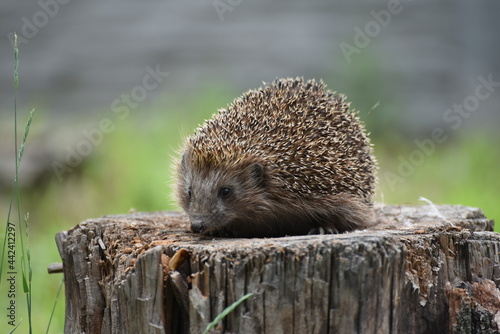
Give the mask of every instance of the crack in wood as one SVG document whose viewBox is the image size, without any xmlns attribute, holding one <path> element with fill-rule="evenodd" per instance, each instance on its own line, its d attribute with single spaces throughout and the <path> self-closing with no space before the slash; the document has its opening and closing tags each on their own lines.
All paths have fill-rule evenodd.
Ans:
<svg viewBox="0 0 500 334">
<path fill-rule="evenodd" d="M 88 220 L 68 231 L 59 233 L 56 239 L 63 262 L 66 288 L 66 333 L 201 333 L 209 322 L 230 304 L 249 292 L 255 293 L 220 322 L 212 333 L 391 333 L 497 333 L 500 325 L 500 235 L 492 232 L 493 224 L 479 209 L 448 205 L 436 206 L 439 215 L 425 206 L 388 206 L 376 208 L 380 223 L 366 230 L 338 235 L 314 235 L 277 238 L 235 239 L 207 238 L 191 233 L 185 215 L 173 212 L 135 213 Z"/>
</svg>

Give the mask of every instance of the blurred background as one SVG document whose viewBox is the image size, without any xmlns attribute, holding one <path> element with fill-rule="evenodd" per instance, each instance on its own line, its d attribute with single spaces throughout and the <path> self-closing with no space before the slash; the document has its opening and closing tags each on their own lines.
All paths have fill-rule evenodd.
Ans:
<svg viewBox="0 0 500 334">
<path fill-rule="evenodd" d="M 481 207 L 490 219 L 500 219 L 498 192 L 500 182 L 495 172 L 500 164 L 499 132 L 500 118 L 500 39 L 500 1 L 330 1 L 196 0 L 176 2 L 111 0 L 105 1 L 42 0 L 37 2 L 2 1 L 0 7 L 0 213 L 6 219 L 14 175 L 14 137 L 13 32 L 19 35 L 19 88 L 17 102 L 19 139 L 31 108 L 36 109 L 20 171 L 22 216 L 29 212 L 30 246 L 33 270 L 33 328 L 35 332 L 45 332 L 62 275 L 46 275 L 48 263 L 60 261 L 54 240 L 55 233 L 69 229 L 83 220 L 107 214 L 175 209 L 171 194 L 172 158 L 186 136 L 219 108 L 224 107 L 243 92 L 280 77 L 322 78 L 330 89 L 346 94 L 370 131 L 379 163 L 377 201 L 388 204 L 417 204 L 421 196 L 433 202 Z M 17 321 L 24 319 L 16 332 L 27 333 L 26 303 L 18 276 Z M 61 295 L 49 333 L 63 333 L 64 299 Z M 0 309 L 9 305 L 4 281 L 0 285 Z M 0 331 L 12 330 L 2 313 Z"/>
</svg>

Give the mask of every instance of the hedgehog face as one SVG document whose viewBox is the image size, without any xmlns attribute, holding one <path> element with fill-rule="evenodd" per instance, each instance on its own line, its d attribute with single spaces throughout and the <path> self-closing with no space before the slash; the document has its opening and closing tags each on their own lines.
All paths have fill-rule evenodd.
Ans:
<svg viewBox="0 0 500 334">
<path fill-rule="evenodd" d="M 238 224 L 243 220 L 250 220 L 254 212 L 247 200 L 251 192 L 253 197 L 263 192 L 263 168 L 261 164 L 240 162 L 233 168 L 228 168 L 227 164 L 214 166 L 207 164 L 197 165 L 192 158 L 185 153 L 179 167 L 178 196 L 182 207 L 188 215 L 191 223 L 191 230 L 195 233 L 213 236 L 233 236 L 238 229 Z"/>
</svg>

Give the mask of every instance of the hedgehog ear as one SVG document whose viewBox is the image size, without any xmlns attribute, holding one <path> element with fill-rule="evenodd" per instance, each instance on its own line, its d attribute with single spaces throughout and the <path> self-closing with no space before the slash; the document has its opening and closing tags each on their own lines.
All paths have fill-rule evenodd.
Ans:
<svg viewBox="0 0 500 334">
<path fill-rule="evenodd" d="M 257 186 L 261 186 L 264 180 L 264 170 L 263 166 L 259 163 L 252 163 L 248 168 L 250 176 Z"/>
</svg>

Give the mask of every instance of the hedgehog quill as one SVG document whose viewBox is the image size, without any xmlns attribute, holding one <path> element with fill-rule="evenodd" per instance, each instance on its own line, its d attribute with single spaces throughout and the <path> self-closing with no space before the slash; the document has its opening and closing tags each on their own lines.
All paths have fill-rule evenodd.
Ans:
<svg viewBox="0 0 500 334">
<path fill-rule="evenodd" d="M 376 161 L 372 154 L 372 148 L 363 125 L 355 113 L 351 112 L 344 96 L 327 90 L 323 82 L 307 81 L 289 78 L 279 79 L 256 90 L 250 90 L 235 100 L 226 109 L 222 109 L 202 125 L 187 140 L 177 167 L 177 199 L 190 218 L 192 232 L 209 236 L 230 237 L 272 237 L 324 233 L 341 233 L 365 227 L 373 222 L 373 209 L 372 196 L 374 192 Z"/>
</svg>

